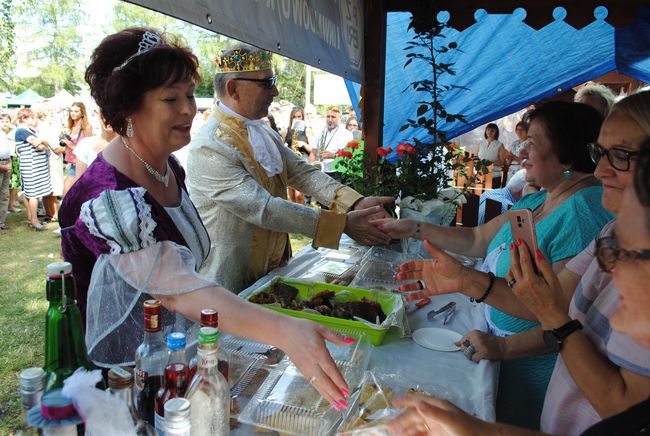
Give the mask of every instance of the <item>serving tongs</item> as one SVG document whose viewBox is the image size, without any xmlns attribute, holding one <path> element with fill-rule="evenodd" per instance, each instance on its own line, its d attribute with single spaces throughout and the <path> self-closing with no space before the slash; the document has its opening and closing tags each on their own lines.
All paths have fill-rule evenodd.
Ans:
<svg viewBox="0 0 650 436">
<path fill-rule="evenodd" d="M 428 321 L 432 321 L 436 316 L 444 314 L 443 325 L 446 325 L 455 311 L 456 306 L 456 302 L 452 301 L 438 309 L 428 312 L 427 317 Z"/>
</svg>

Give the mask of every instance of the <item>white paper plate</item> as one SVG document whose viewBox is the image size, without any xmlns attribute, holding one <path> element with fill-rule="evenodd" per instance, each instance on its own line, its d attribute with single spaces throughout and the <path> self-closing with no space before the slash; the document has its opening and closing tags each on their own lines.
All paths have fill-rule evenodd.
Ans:
<svg viewBox="0 0 650 436">
<path fill-rule="evenodd" d="M 446 351 L 450 352 L 455 351 L 460 351 L 460 347 L 453 344 L 462 338 L 462 335 L 454 331 L 441 328 L 423 328 L 415 330 L 412 335 L 413 340 L 419 345 L 426 348 L 438 351 Z"/>
</svg>

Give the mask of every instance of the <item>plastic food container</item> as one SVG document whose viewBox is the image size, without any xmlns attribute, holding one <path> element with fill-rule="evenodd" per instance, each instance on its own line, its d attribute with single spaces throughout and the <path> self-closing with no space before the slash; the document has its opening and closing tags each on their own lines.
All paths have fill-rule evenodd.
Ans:
<svg viewBox="0 0 650 436">
<path fill-rule="evenodd" d="M 239 421 L 253 426 L 286 434 L 299 435 L 314 435 L 331 434 L 340 422 L 341 414 L 336 412 L 289 360 L 287 357 L 272 370 L 264 382 L 239 416 Z M 349 347 L 339 347 L 328 344 L 332 356 L 351 389 L 354 390 L 359 386 L 370 357 L 371 348 L 367 340 L 362 339 Z"/>
<path fill-rule="evenodd" d="M 245 297 L 248 299 L 257 294 L 270 291 L 275 283 L 283 283 L 294 287 L 298 289 L 297 301 L 307 300 L 322 291 L 334 291 L 336 295 L 346 290 L 346 301 L 360 301 L 364 297 L 371 301 L 376 301 L 381 307 L 388 320 L 397 318 L 401 319 L 401 315 L 398 315 L 399 311 L 403 311 L 404 306 L 402 297 L 397 294 L 355 288 L 324 283 L 315 283 L 305 280 L 276 277 L 266 286 Z M 314 313 L 282 308 L 278 305 L 266 304 L 265 307 L 291 316 L 309 319 L 338 331 L 343 334 L 354 337 L 361 335 L 367 335 L 372 345 L 380 345 L 390 327 L 387 322 L 374 326 L 369 323 L 354 320 L 344 319 Z"/>
</svg>

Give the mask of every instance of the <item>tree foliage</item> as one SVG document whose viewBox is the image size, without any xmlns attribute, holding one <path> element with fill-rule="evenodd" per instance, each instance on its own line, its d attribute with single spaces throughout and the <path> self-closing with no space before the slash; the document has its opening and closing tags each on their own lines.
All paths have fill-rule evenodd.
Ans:
<svg viewBox="0 0 650 436">
<path fill-rule="evenodd" d="M 26 80 L 42 95 L 48 97 L 53 95 L 60 90 L 65 89 L 73 93 L 78 92 L 83 81 L 83 72 L 85 64 L 85 58 L 81 48 L 82 38 L 77 28 L 88 18 L 83 10 L 81 0 L 52 0 L 44 2 L 37 0 L 24 0 L 15 5 L 15 16 L 16 24 L 31 30 L 26 42 L 34 47 L 27 52 L 27 60 L 30 67 L 38 69 L 39 73 L 37 77 Z"/>
<path fill-rule="evenodd" d="M 0 90 L 5 91 L 9 89 L 13 80 L 15 68 L 15 57 L 14 34 L 15 28 L 11 14 L 12 4 L 12 0 L 1 0 L 2 10 L 0 17 Z"/>
</svg>

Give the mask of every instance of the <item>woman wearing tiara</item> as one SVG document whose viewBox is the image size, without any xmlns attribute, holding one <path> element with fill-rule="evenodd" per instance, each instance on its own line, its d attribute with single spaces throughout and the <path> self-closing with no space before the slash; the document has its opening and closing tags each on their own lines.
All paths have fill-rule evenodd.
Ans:
<svg viewBox="0 0 650 436">
<path fill-rule="evenodd" d="M 187 193 L 184 172 L 171 153 L 190 143 L 190 128 L 196 111 L 194 92 L 198 78 L 196 57 L 187 49 L 166 39 L 153 29 L 131 28 L 106 37 L 95 50 L 85 76 L 93 96 L 106 120 L 118 134 L 98 156 L 67 194 L 59 213 L 62 230 L 62 249 L 65 259 L 73 264 L 79 303 L 86 318 L 86 341 L 92 361 L 101 366 L 131 363 L 142 334 L 142 301 L 152 297 L 160 300 L 169 313 L 163 315 L 165 324 L 177 322 L 170 313 L 176 313 L 191 321 L 198 321 L 202 307 L 209 307 L 219 311 L 220 327 L 226 332 L 275 345 L 284 350 L 319 392 L 338 410 L 346 405 L 347 386 L 325 346 L 325 340 L 341 345 L 354 341 L 311 322 L 288 317 L 246 302 L 214 282 L 204 278 L 196 272 L 208 254 L 210 243 L 207 233 Z"/>
</svg>

